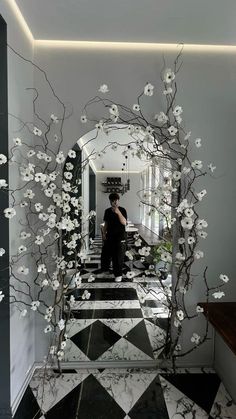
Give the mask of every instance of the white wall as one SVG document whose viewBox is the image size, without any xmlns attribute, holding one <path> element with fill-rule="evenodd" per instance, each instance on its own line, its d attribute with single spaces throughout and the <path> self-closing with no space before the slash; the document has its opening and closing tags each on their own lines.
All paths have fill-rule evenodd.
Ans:
<svg viewBox="0 0 236 419">
<path fill-rule="evenodd" d="M 215 341 L 215 352 L 214 367 L 219 376 L 223 382 L 227 390 L 236 403 L 236 356 L 226 344 L 220 335 L 216 332 Z"/>
<path fill-rule="evenodd" d="M 128 191 L 122 195 L 120 193 L 120 200 L 119 205 L 125 208 L 128 216 L 128 220 L 132 221 L 135 225 L 141 223 L 140 218 L 140 214 L 139 199 L 137 193 L 140 189 L 140 175 L 131 173 L 129 174 L 130 182 L 130 191 Z M 125 183 L 126 179 L 123 174 L 111 173 L 97 173 L 96 176 L 96 220 L 97 234 L 100 234 L 100 224 L 103 222 L 104 210 L 110 206 L 109 198 L 109 193 L 104 193 L 105 188 L 101 183 L 106 181 L 107 177 L 121 177 L 122 183 Z"/>
<path fill-rule="evenodd" d="M 11 400 L 13 405 L 27 376 L 27 372 L 33 365 L 35 358 L 34 329 L 34 319 L 31 315 L 23 320 L 19 318 L 19 311 L 12 307 L 11 311 L 10 328 L 11 366 Z M 26 93 L 25 88 L 33 86 L 33 69 L 31 65 L 23 62 L 8 49 L 8 109 L 10 113 L 25 121 L 33 121 L 32 102 L 32 93 Z M 0 12 L 7 24 L 8 44 L 18 51 L 21 54 L 28 59 L 33 59 L 33 48 L 32 44 L 25 34 L 8 2 L 6 1 L 1 1 Z M 19 223 L 12 221 L 10 224 L 10 253 L 14 254 L 19 245 L 19 233 L 22 229 Z M 12 137 L 21 136 L 22 133 L 14 131 L 21 126 L 21 123 L 9 115 L 9 146 L 12 146 Z M 16 177 L 14 168 L 10 166 L 10 185 L 16 185 L 18 174 Z M 26 140 L 30 140 L 29 135 Z"/>
<path fill-rule="evenodd" d="M 200 216 L 208 220 L 209 226 L 208 230 L 209 235 L 202 245 L 205 254 L 204 262 L 198 262 L 195 269 L 199 276 L 193 291 L 189 295 L 189 305 L 195 304 L 205 298 L 202 275 L 204 266 L 209 266 L 208 275 L 210 283 L 216 280 L 220 273 L 226 273 L 233 279 L 236 269 L 236 260 L 234 256 L 236 223 L 235 211 L 236 195 L 235 183 L 236 179 L 235 166 L 236 145 L 235 136 L 236 80 L 236 56 L 228 53 L 217 54 L 212 52 L 194 53 L 187 52 L 183 57 L 183 65 L 177 77 L 178 88 L 177 103 L 183 107 L 186 130 L 192 130 L 192 138 L 200 137 L 204 140 L 202 148 L 197 150 L 193 147 L 193 157 L 204 160 L 206 166 L 210 162 L 216 163 L 217 169 L 213 178 L 205 179 L 201 182 L 208 191 L 208 195 L 199 207 Z M 118 102 L 131 107 L 134 102 L 148 80 L 155 85 L 156 90 L 160 92 L 159 96 L 148 98 L 146 109 L 151 117 L 164 108 L 160 87 L 160 72 L 163 67 L 162 52 L 115 50 L 117 51 L 67 49 L 38 46 L 36 50 L 36 62 L 46 70 L 49 78 L 52 82 L 57 93 L 63 100 L 72 104 L 74 113 L 71 121 L 67 120 L 65 132 L 66 142 L 64 146 L 65 150 L 69 149 L 77 139 L 93 128 L 91 124 L 80 124 L 80 117 L 84 104 L 97 94 L 97 90 L 102 83 L 107 83 L 110 89 L 109 97 Z M 206 345 L 199 351 L 195 351 L 191 358 L 194 363 L 213 362 L 212 345 Z M 236 290 L 236 282 L 232 280 L 227 284 L 225 301 L 235 300 Z M 201 322 L 196 322 L 193 330 L 186 330 L 184 344 L 189 345 L 191 333 L 200 331 L 202 327 Z M 170 67 L 173 63 L 175 54 L 169 52 L 166 56 L 166 62 Z M 36 85 L 40 86 L 41 80 L 35 76 Z M 51 109 L 45 109 L 48 113 Z M 106 203 L 104 199 L 104 208 Z"/>
</svg>

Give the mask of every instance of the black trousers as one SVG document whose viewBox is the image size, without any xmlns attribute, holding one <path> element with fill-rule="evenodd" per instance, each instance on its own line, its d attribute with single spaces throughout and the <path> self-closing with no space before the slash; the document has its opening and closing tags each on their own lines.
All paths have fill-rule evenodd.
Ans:
<svg viewBox="0 0 236 419">
<path fill-rule="evenodd" d="M 110 265 L 110 261 L 112 261 L 113 271 L 115 277 L 122 276 L 122 270 L 126 248 L 126 244 L 125 240 L 121 241 L 115 241 L 107 239 L 103 242 L 103 246 L 101 256 L 101 268 L 104 272 L 108 270 Z"/>
</svg>

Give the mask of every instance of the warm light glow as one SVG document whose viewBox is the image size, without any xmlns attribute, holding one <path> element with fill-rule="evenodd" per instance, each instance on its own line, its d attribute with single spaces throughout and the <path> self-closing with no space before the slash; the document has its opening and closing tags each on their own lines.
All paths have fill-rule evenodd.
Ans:
<svg viewBox="0 0 236 419">
<path fill-rule="evenodd" d="M 22 28 L 26 35 L 33 44 L 35 41 L 31 32 L 18 6 L 15 1 L 16 0 L 8 0 L 8 3 L 9 5 L 12 9 Z"/>
<path fill-rule="evenodd" d="M 51 40 L 35 40 L 35 45 L 43 47 L 66 48 L 90 49 L 113 50 L 124 50 L 157 51 L 174 52 L 179 51 L 184 47 L 184 52 L 188 52 L 225 53 L 236 52 L 236 45 L 215 45 L 193 44 L 149 43 L 121 42 L 109 42 L 75 41 Z"/>
</svg>

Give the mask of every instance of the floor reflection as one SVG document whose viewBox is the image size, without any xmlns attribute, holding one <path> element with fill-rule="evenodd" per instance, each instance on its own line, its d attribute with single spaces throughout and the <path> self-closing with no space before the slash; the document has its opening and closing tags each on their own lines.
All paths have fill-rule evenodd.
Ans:
<svg viewBox="0 0 236 419">
<path fill-rule="evenodd" d="M 163 356 L 166 336 L 168 311 L 166 298 L 162 291 L 159 280 L 152 275 L 147 275 L 145 266 L 139 262 L 133 265 L 132 270 L 135 276 L 131 279 L 127 278 L 126 274 L 130 269 L 130 263 L 126 261 L 122 283 L 116 283 L 112 274 L 99 273 L 100 259 L 101 239 L 97 238 L 85 261 L 84 268 L 81 274 L 82 284 L 78 290 L 71 292 L 75 299 L 73 306 L 73 316 L 68 325 L 67 330 L 68 340 L 65 353 L 65 361 L 73 361 L 140 360 L 154 360 Z M 171 294 L 171 276 L 164 281 L 165 286 Z M 84 298 L 84 291 L 89 292 L 90 299 Z"/>
</svg>

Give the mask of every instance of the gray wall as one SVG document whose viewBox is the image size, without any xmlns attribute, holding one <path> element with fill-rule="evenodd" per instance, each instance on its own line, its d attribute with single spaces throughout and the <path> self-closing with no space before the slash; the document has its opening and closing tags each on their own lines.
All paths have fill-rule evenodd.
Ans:
<svg viewBox="0 0 236 419">
<path fill-rule="evenodd" d="M 11 306 L 10 331 L 11 365 L 11 399 L 13 406 L 27 376 L 27 373 L 34 363 L 35 357 L 34 332 L 34 323 L 33 316 L 23 319 L 19 319 L 19 311 Z M 9 50 L 8 55 L 8 108 L 9 112 L 26 121 L 33 121 L 32 104 L 32 98 L 31 94 L 26 93 L 25 88 L 33 86 L 33 69 L 31 65 L 24 63 Z M 1 1 L 0 12 L 7 23 L 8 37 L 8 44 L 28 59 L 33 59 L 33 46 L 26 36 L 7 1 Z M 13 219 L 10 225 L 10 251 L 13 255 L 19 244 L 19 233 L 23 228 Z M 24 134 L 14 130 L 19 129 L 20 123 L 9 115 L 9 146 L 12 146 L 12 138 L 23 135 Z M 10 184 L 16 186 L 16 180 L 19 176 L 15 174 L 14 166 L 10 166 L 9 177 L 10 175 Z M 27 136 L 28 141 L 31 138 Z"/>
<path fill-rule="evenodd" d="M 141 223 L 140 218 L 140 214 L 139 201 L 137 193 L 140 189 L 140 174 L 129 174 L 130 182 L 130 191 L 128 191 L 123 195 L 120 194 L 120 206 L 126 208 L 129 220 L 135 224 Z M 124 180 L 121 181 L 124 183 L 125 179 L 121 174 L 113 173 L 96 173 L 96 211 L 97 219 L 96 217 L 97 229 L 97 233 L 100 234 L 100 224 L 103 220 L 104 210 L 111 205 L 108 198 L 109 194 L 102 192 L 106 189 L 100 182 L 105 182 L 107 177 L 120 177 Z"/>
<path fill-rule="evenodd" d="M 204 290 L 202 276 L 204 266 L 209 265 L 208 274 L 210 283 L 216 281 L 220 273 L 225 273 L 234 278 L 236 263 L 234 255 L 236 223 L 235 214 L 236 191 L 235 186 L 235 157 L 236 153 L 235 126 L 236 56 L 227 52 L 219 54 L 211 52 L 185 52 L 183 58 L 183 65 L 177 77 L 178 87 L 177 103 L 183 106 L 186 129 L 192 131 L 192 139 L 200 137 L 204 140 L 201 150 L 193 148 L 192 157 L 202 159 L 206 165 L 212 161 L 217 167 L 214 178 L 204 179 L 203 184 L 209 194 L 199 207 L 201 217 L 209 221 L 209 235 L 202 245 L 205 255 L 205 261 L 196 263 L 196 272 L 200 276 L 188 298 L 190 306 L 204 299 Z M 118 103 L 131 106 L 134 102 L 148 80 L 160 91 L 159 95 L 148 99 L 147 109 L 151 117 L 163 108 L 163 100 L 160 88 L 160 74 L 163 64 L 161 52 L 113 50 L 82 50 L 74 48 L 44 47 L 38 46 L 35 51 L 36 62 L 45 69 L 59 96 L 73 106 L 73 117 L 67 122 L 65 130 L 66 141 L 63 149 L 67 151 L 77 140 L 94 126 L 79 123 L 84 103 L 97 94 L 97 90 L 102 83 L 106 83 L 110 89 L 109 97 Z M 189 363 L 212 363 L 212 345 L 208 344 L 188 358 Z M 189 347 L 192 331 L 200 332 L 204 325 L 199 320 L 193 327 L 186 326 L 183 344 Z M 235 300 L 236 283 L 232 280 L 227 284 L 225 301 Z M 166 56 L 167 65 L 171 66 L 176 54 L 168 52 Z M 35 84 L 41 86 L 41 79 L 35 74 Z M 46 108 L 45 112 L 51 110 Z M 201 188 L 200 183 L 197 188 Z"/>
<path fill-rule="evenodd" d="M 219 376 L 223 382 L 227 390 L 230 394 L 236 403 L 236 356 L 226 344 L 218 333 L 216 333 L 215 338 L 215 352 L 214 367 Z"/>
</svg>

